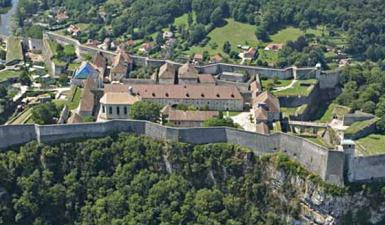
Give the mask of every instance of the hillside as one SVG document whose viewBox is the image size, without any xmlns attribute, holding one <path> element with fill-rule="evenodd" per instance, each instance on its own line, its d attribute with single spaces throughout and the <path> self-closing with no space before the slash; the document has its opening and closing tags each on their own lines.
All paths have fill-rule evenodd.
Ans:
<svg viewBox="0 0 385 225">
<path fill-rule="evenodd" d="M 281 154 L 261 157 L 254 156 L 249 150 L 225 144 L 217 144 L 194 146 L 181 143 L 160 142 L 147 138 L 122 134 L 118 136 L 51 145 L 39 145 L 35 142 L 26 145 L 17 150 L 0 154 L 0 182 L 1 186 L 0 201 L 0 220 L 2 224 L 195 224 L 281 224 L 308 220 L 333 221 L 333 216 L 339 224 L 349 224 L 353 218 L 357 224 L 368 224 L 369 218 L 378 225 L 384 222 L 379 210 L 384 207 L 384 195 L 379 192 L 380 186 L 344 189 L 328 185 L 324 183 Z M 360 204 L 355 203 L 359 198 Z"/>
</svg>

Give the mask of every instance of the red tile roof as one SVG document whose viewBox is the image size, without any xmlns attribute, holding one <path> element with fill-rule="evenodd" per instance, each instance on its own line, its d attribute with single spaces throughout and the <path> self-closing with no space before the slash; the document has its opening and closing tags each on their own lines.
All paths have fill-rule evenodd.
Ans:
<svg viewBox="0 0 385 225">
<path fill-rule="evenodd" d="M 188 85 L 154 84 L 134 84 L 130 85 L 128 84 L 124 85 L 120 84 L 107 84 L 104 88 L 105 93 L 110 92 L 123 92 L 128 93 L 131 86 L 133 93 L 139 95 L 143 99 L 196 99 L 219 100 L 244 100 L 240 93 L 237 87 L 232 85 L 219 86 L 207 84 L 199 85 Z"/>
<path fill-rule="evenodd" d="M 168 120 L 171 121 L 197 121 L 202 122 L 208 119 L 219 115 L 220 114 L 216 111 L 192 111 L 174 110 L 170 110 L 168 114 Z"/>
</svg>

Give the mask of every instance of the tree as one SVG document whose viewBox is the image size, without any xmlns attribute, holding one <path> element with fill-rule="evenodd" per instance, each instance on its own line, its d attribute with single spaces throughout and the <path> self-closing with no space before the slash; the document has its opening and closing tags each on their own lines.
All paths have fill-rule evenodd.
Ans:
<svg viewBox="0 0 385 225">
<path fill-rule="evenodd" d="M 207 119 L 203 124 L 204 127 L 237 127 L 237 126 L 233 121 L 231 118 L 227 118 L 213 117 L 214 118 Z"/>
<path fill-rule="evenodd" d="M 257 27 L 255 34 L 258 39 L 262 41 L 264 41 L 264 42 L 269 40 L 269 37 L 265 27 L 261 25 Z"/>
<path fill-rule="evenodd" d="M 25 70 L 23 70 L 19 77 L 19 80 L 22 85 L 29 86 L 33 83 L 32 82 L 29 76 L 27 71 Z"/>
<path fill-rule="evenodd" d="M 54 103 L 50 102 L 49 103 L 43 104 L 37 106 L 32 109 L 32 120 L 37 124 L 43 125 L 46 124 L 51 124 L 55 123 L 55 118 L 59 117 L 60 111 L 56 106 Z"/>
<path fill-rule="evenodd" d="M 7 96 L 7 90 L 4 86 L 0 86 L 0 98 L 3 98 Z"/>
<path fill-rule="evenodd" d="M 200 42 L 204 39 L 206 35 L 206 31 L 204 25 L 200 24 L 199 24 L 192 27 L 190 37 L 189 42 L 191 45 L 196 44 Z"/>
<path fill-rule="evenodd" d="M 231 52 L 231 45 L 229 41 L 226 41 L 223 46 L 223 51 L 228 54 Z"/>
<path fill-rule="evenodd" d="M 193 14 L 192 13 L 188 13 L 188 25 L 190 28 L 193 24 Z"/>
<path fill-rule="evenodd" d="M 129 114 L 130 118 L 140 120 L 146 120 L 154 122 L 158 121 L 160 117 L 160 114 L 161 106 L 155 103 L 144 101 L 139 101 L 132 105 L 131 109 Z"/>
<path fill-rule="evenodd" d="M 217 7 L 212 13 L 210 17 L 210 19 L 211 23 L 215 26 L 219 26 L 219 25 L 223 24 L 223 14 L 222 9 L 221 7 Z"/>
<path fill-rule="evenodd" d="M 385 134 L 385 116 L 382 116 L 378 122 L 376 124 L 377 132 L 383 134 Z"/>
</svg>

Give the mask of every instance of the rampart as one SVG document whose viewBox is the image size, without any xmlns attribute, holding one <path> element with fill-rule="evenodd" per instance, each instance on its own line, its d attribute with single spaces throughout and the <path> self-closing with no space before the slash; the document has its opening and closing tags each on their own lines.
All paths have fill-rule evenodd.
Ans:
<svg viewBox="0 0 385 225">
<path fill-rule="evenodd" d="M 197 66 L 198 71 L 201 73 L 214 74 L 218 74 L 222 72 L 246 72 L 252 75 L 258 74 L 262 77 L 268 78 L 277 77 L 280 79 L 291 79 L 295 77 L 299 79 L 309 79 L 319 77 L 321 73 L 321 71 L 315 67 L 302 68 L 290 67 L 282 69 L 254 66 L 241 65 L 222 63 L 213 64 L 201 66 Z M 68 37 L 52 32 L 48 32 L 44 34 L 49 38 L 63 45 L 70 44 L 75 46 L 79 55 L 84 54 L 96 54 L 97 52 L 101 52 L 111 61 L 114 56 L 116 56 L 115 52 L 104 50 L 97 48 L 88 46 L 81 44 L 78 40 Z M 166 62 L 167 60 L 160 59 L 153 59 L 146 57 L 141 56 L 131 55 L 135 64 L 140 66 L 159 67 Z M 176 67 L 182 66 L 181 64 L 176 62 L 171 61 L 167 61 L 172 64 Z"/>
<path fill-rule="evenodd" d="M 328 182 L 341 185 L 344 181 L 344 172 L 345 156 L 344 152 L 340 151 L 329 150 L 305 139 L 281 133 L 269 135 L 263 135 L 255 133 L 228 128 L 177 128 L 167 127 L 145 121 L 125 120 L 118 120 L 99 123 L 93 123 L 66 125 L 48 125 L 44 126 L 36 125 L 14 125 L 0 126 L 0 149 L 5 149 L 24 144 L 31 141 L 36 140 L 41 143 L 49 143 L 74 139 L 91 138 L 100 137 L 119 132 L 124 132 L 147 136 L 159 140 L 168 140 L 188 143 L 193 144 L 224 143 L 235 144 L 249 148 L 257 155 L 281 151 L 313 173 L 320 176 L 324 180 Z M 380 180 L 385 179 L 385 155 L 380 157 L 364 158 L 356 158 L 354 164 L 352 173 L 355 174 L 353 181 Z M 370 173 L 362 172 L 369 171 Z"/>
</svg>

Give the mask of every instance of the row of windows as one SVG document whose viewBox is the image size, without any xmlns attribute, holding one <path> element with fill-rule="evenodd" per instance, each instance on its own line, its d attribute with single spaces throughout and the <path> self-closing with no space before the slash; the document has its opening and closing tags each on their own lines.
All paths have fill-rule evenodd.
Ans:
<svg viewBox="0 0 385 225">
<path fill-rule="evenodd" d="M 121 107 L 119 106 L 114 107 L 110 106 L 108 108 L 108 114 L 113 114 L 113 108 L 115 108 L 116 114 L 119 115 L 120 115 L 121 111 Z M 127 106 L 123 106 L 123 114 L 126 115 L 128 114 L 128 110 Z M 102 108 L 102 112 L 104 113 L 106 112 L 106 108 L 103 104 Z"/>
</svg>

